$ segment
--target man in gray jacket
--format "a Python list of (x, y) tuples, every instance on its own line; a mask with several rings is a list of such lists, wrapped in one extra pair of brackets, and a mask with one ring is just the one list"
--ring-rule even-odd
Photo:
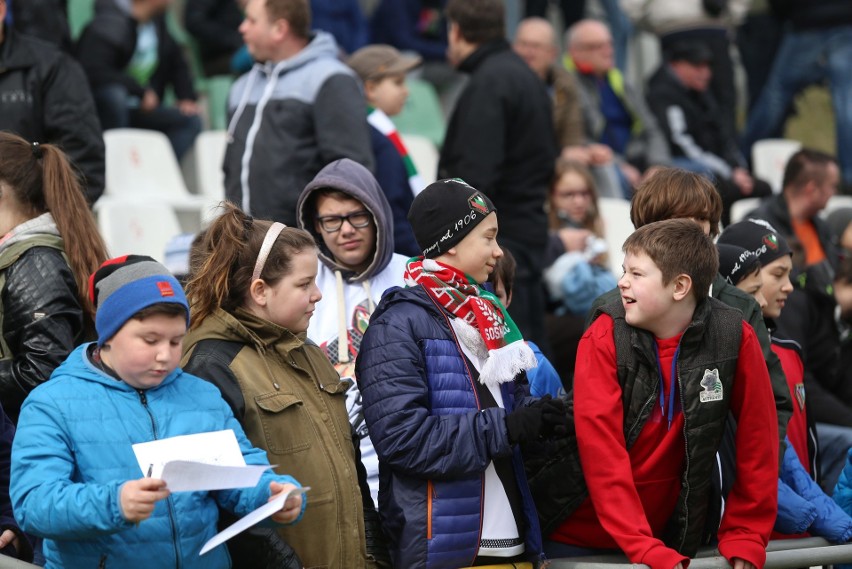
[(225, 176), (226, 197), (251, 214), (296, 226), (296, 202), (302, 190), (323, 166), (337, 159), (348, 157), (372, 170), (373, 160), (365, 112), (366, 104), (353, 72), (337, 58), (338, 48), (332, 36), (322, 31), (310, 32), (310, 10), (307, 0), (249, 0), (240, 30), (249, 51), (257, 62), (249, 73), (237, 80), (230, 92), (228, 142), (223, 168)]

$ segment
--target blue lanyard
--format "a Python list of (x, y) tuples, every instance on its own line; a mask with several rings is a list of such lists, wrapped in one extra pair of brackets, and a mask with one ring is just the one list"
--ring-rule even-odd
[[(669, 395), (667, 419), (668, 419), (668, 429), (670, 429), (673, 420), (674, 412), (675, 395), (677, 388), (677, 360), (679, 355), (680, 345), (678, 343), (672, 362), (672, 367), (670, 379), (671, 381), (671, 387)], [(666, 412), (664, 386), (664, 379), (661, 368), (661, 362), (658, 347), (655, 341), (654, 346), (658, 369), (658, 373), (660, 381), (660, 401), (661, 413), (666, 417)]]

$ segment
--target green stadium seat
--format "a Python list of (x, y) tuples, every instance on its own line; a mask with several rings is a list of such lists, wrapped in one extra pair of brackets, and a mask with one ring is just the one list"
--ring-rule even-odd
[(72, 38), (76, 40), (80, 35), (82, 31), (92, 18), (94, 13), (94, 0), (68, 0), (68, 13), (69, 25), (71, 30)]
[(401, 113), (391, 119), (401, 134), (412, 134), (422, 136), (433, 142), (437, 148), (441, 147), (444, 138), (446, 126), (439, 98), (435, 89), (432, 84), (420, 79), (408, 79), (409, 97)]

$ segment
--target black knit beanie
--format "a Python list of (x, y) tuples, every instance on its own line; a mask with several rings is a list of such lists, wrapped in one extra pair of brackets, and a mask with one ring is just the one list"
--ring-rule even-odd
[(416, 196), (410, 208), (407, 218), (413, 230), (415, 237), (424, 257), (433, 258), (445, 253), (459, 242), (477, 225), (496, 209), (487, 196), (458, 178), (435, 181)]
[(751, 251), (737, 245), (722, 243), (717, 243), (717, 247), (719, 254), (719, 272), (730, 284), (735, 286), (744, 278), (753, 273), (759, 265), (758, 257)]
[(756, 255), (762, 266), (768, 265), (780, 257), (793, 254), (786, 240), (777, 232), (773, 226), (764, 220), (756, 219), (749, 219), (727, 226), (718, 239), (718, 243), (736, 245), (744, 248)]

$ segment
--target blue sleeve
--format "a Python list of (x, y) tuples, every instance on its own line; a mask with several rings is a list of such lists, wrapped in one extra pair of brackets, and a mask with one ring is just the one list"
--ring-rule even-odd
[(834, 501), (840, 506), (843, 511), (852, 516), (852, 449), (850, 449), (847, 455), (846, 463), (839, 479), (834, 489), (833, 496)]
[(560, 378), (554, 367), (544, 355), (535, 343), (528, 341), (527, 343), (533, 351), (538, 362), (538, 367), (526, 371), (530, 387), (530, 394), (532, 397), (539, 398), (546, 394), (550, 394), (554, 398), (564, 394), (564, 389)]
[(406, 313), (390, 321), (389, 317), (396, 309), (407, 310), (404, 302), (392, 307), (367, 328), (356, 363), (356, 373), (363, 398), (365, 418), (378, 456), (382, 463), (408, 476), (435, 479), (452, 479), (484, 472), (492, 458), (509, 456), (512, 451), (505, 422), (505, 410), (498, 408), (465, 411), (461, 410), (456, 414), (438, 416), (431, 413), (430, 390), (426, 374), (424, 357), (419, 346), (423, 338), (414, 331), (413, 321), (432, 318), (427, 314)]
[(784, 534), (799, 534), (805, 532), (817, 516), (816, 507), (801, 497), (791, 488), (780, 479), (778, 485), (778, 511), (774, 530)]
[[(271, 496), (269, 485), (272, 481), (284, 484), (291, 483), (298, 487), (302, 485), (291, 476), (275, 474), (271, 469), (264, 472), (256, 486), (252, 488), (219, 491), (214, 493), (217, 503), (222, 507), (240, 517), (244, 516), (265, 504)], [(234, 432), (247, 465), (269, 465), (266, 451), (253, 446), (247, 437), (240, 423), (236, 420), (226, 402), (222, 399), (222, 412), (225, 417), (225, 424), (223, 429), (230, 429)], [(307, 496), (303, 495), (301, 511), (298, 518), (292, 523), (298, 522), (301, 518), (307, 504)], [(266, 525), (276, 525), (268, 519)]]
[(120, 531), (133, 525), (122, 516), (119, 497), (120, 487), (126, 480), (117, 480), (106, 483), (82, 483), (73, 481), (77, 469), (72, 444), (63, 425), (63, 413), (44, 393), (36, 391), (25, 402), (19, 418), (19, 427), (13, 443), (13, 456), (10, 491), (15, 516), (23, 530), (38, 536), (59, 540), (80, 540)]
[[(808, 530), (811, 535), (824, 538), (834, 543), (844, 543), (852, 537), (852, 519), (830, 498), (824, 493), (820, 487), (810, 476), (801, 463), (793, 447), (788, 440), (781, 472), (781, 479), (786, 484), (814, 510), (815, 516)], [(779, 499), (779, 518), (781, 506)]]

